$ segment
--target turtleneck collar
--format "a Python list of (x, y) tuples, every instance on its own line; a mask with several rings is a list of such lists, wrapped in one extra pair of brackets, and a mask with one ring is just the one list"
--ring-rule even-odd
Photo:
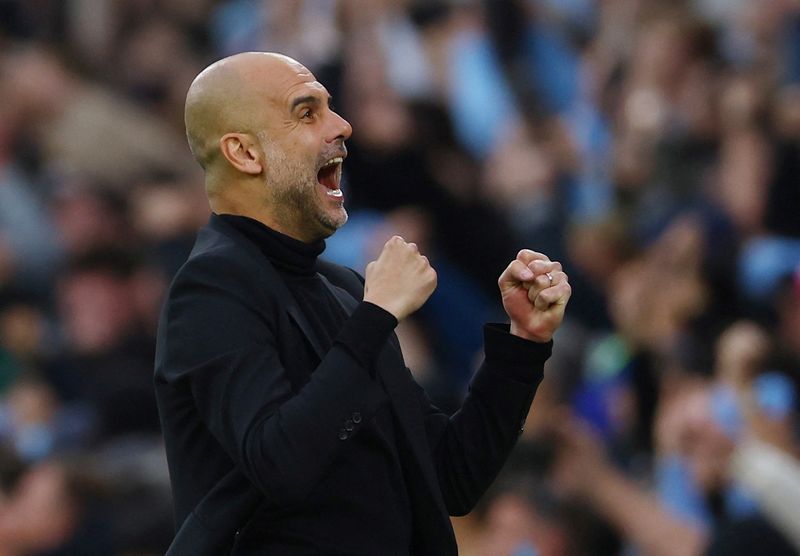
[(276, 231), (256, 220), (245, 216), (225, 214), (219, 214), (218, 217), (244, 235), (255, 244), (278, 270), (300, 275), (314, 275), (317, 258), (325, 250), (325, 243), (323, 239), (312, 243), (306, 243)]

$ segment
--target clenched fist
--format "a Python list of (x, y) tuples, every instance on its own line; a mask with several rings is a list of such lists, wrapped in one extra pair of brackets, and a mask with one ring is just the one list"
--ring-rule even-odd
[(511, 333), (524, 338), (540, 342), (548, 342), (563, 320), (565, 308), (571, 294), (571, 288), (559, 262), (552, 262), (546, 255), (525, 249), (518, 253), (517, 258), (509, 264), (498, 280), (504, 308), (510, 319)]
[(426, 257), (420, 254), (415, 243), (408, 243), (398, 236), (394, 236), (386, 242), (377, 260), (369, 263), (366, 268), (366, 275), (364, 300), (379, 306), (394, 315), (399, 321), (420, 308), (435, 290), (437, 283), (437, 275)]

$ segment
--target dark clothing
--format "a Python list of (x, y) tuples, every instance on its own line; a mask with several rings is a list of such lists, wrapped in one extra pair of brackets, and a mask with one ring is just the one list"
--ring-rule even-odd
[(69, 352), (46, 364), (42, 370), (62, 401), (85, 405), (89, 411), (88, 423), (94, 440), (100, 442), (125, 434), (157, 433), (159, 429), (159, 419), (152, 387), (152, 365), (153, 353), (152, 338), (137, 334), (131, 334), (116, 345), (100, 353), (85, 354)]
[[(171, 477), (178, 533), (169, 554), (277, 554), (450, 555), (458, 553), (448, 515), (467, 514), (495, 477), (517, 439), (551, 348), (509, 335), (507, 326), (489, 325), (484, 329), (486, 359), (475, 375), (461, 409), (451, 418), (434, 408), (404, 364), (391, 320), (381, 308), (361, 301), (364, 283), (355, 272), (317, 259), (314, 287), (299, 288), (236, 226), (215, 215), (200, 232), (194, 250), (172, 283), (159, 326), (155, 384)], [(347, 315), (335, 334), (315, 321), (314, 307), (302, 307), (296, 296), (311, 295), (320, 282)], [(410, 527), (386, 533), (380, 515), (365, 515), (365, 509), (377, 507), (401, 515), (410, 507)], [(394, 549), (402, 541), (403, 529), (411, 535), (410, 548)]]
[[(322, 352), (327, 353), (348, 315), (343, 306), (338, 302), (318, 271), (319, 256), (324, 250), (325, 244), (324, 240), (308, 244), (275, 231), (253, 219), (243, 216), (222, 214), (218, 216), (220, 220), (230, 225), (253, 243), (273, 266), (297, 302), (317, 338), (321, 341)], [(377, 341), (396, 326), (397, 322), (393, 315), (376, 307), (370, 313), (372, 324), (381, 334)], [(359, 349), (351, 349), (351, 354), (359, 359), (360, 363), (370, 371), (371, 376), (375, 376), (371, 361), (371, 352), (362, 354)]]
[(747, 518), (723, 523), (718, 527), (705, 552), (705, 556), (745, 556), (758, 555), (781, 556), (797, 556), (798, 552), (786, 538), (780, 533), (766, 520), (758, 515)]
[(800, 189), (797, 185), (797, 177), (800, 172), (800, 145), (795, 141), (781, 143), (777, 148), (774, 163), (774, 173), (767, 194), (764, 220), (766, 229), (775, 234), (795, 238), (800, 238), (800, 220), (797, 216), (800, 212)]
[[(411, 535), (410, 507), (397, 451), (393, 419), (387, 401), (379, 406), (372, 422), (365, 424), (352, 440), (353, 447), (340, 457), (336, 466), (344, 470), (358, 470), (358, 474), (340, 473), (340, 479), (317, 498), (313, 508), (292, 514), (295, 536), (290, 541), (292, 546), (325, 547), (326, 539), (315, 538), (316, 531), (324, 530), (319, 521), (329, 521), (329, 514), (342, 510), (343, 500), (348, 503), (348, 518), (363, 525), (386, 554), (403, 554), (409, 550)], [(324, 241), (307, 244), (273, 230), (255, 220), (242, 216), (220, 215), (220, 219), (232, 226), (256, 245), (277, 271), (298, 303), (326, 353), (330, 350), (336, 335), (349, 316), (316, 271), (317, 258), (325, 248)], [(384, 330), (392, 330), (398, 324), (393, 315), (376, 306), (370, 313), (370, 326)], [(363, 485), (364, 477), (368, 477), (375, 496), (355, 498), (349, 494)], [(239, 545), (261, 546), (264, 541), (255, 533), (252, 539), (240, 536)], [(281, 510), (265, 510), (257, 521), (272, 521), (280, 517)], [(375, 379), (375, 369), (370, 360), (361, 360), (362, 364)], [(321, 361), (315, 354), (311, 354), (307, 368), (315, 368)], [(345, 422), (345, 430), (355, 428), (351, 419)]]

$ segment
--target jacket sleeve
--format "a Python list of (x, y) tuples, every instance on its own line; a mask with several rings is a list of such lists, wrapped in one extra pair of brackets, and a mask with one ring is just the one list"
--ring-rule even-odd
[[(303, 500), (323, 475), (338, 453), (349, 446), (348, 439), (357, 432), (359, 424), (367, 423), (385, 398), (385, 394), (370, 376), (369, 367), (374, 356), (371, 350), (383, 343), (397, 322), (374, 317), (383, 310), (363, 302), (345, 324), (339, 336), (312, 375), (310, 380), (297, 394), (293, 393), (278, 354), (276, 321), (264, 307), (271, 303), (271, 312), (276, 315), (275, 303), (262, 280), (226, 261), (206, 257), (188, 262), (173, 283), (162, 319), (165, 360), (160, 374), (173, 387), (187, 389), (203, 423), (249, 480), (261, 490), (266, 498), (281, 505), (292, 505)], [(343, 428), (346, 421), (355, 423), (355, 430), (348, 431)]]
[(431, 404), (424, 392), (420, 389), (421, 402), (426, 413), (425, 424), (442, 494), (449, 513), (457, 516), (469, 513), (498, 474), (521, 433), (537, 388), (543, 377), (543, 367), (552, 350), (552, 342), (541, 344), (528, 341), (509, 334), (507, 325), (489, 325), (484, 328), (485, 360), (472, 379), (468, 393), (460, 409), (450, 417)]

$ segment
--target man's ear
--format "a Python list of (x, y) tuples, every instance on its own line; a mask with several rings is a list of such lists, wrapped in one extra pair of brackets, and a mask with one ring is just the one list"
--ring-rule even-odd
[(263, 167), (262, 153), (257, 142), (253, 141), (249, 134), (239, 133), (227, 133), (220, 138), (220, 149), (223, 155), (232, 166), (237, 170), (243, 173), (251, 175), (258, 175), (262, 173)]

